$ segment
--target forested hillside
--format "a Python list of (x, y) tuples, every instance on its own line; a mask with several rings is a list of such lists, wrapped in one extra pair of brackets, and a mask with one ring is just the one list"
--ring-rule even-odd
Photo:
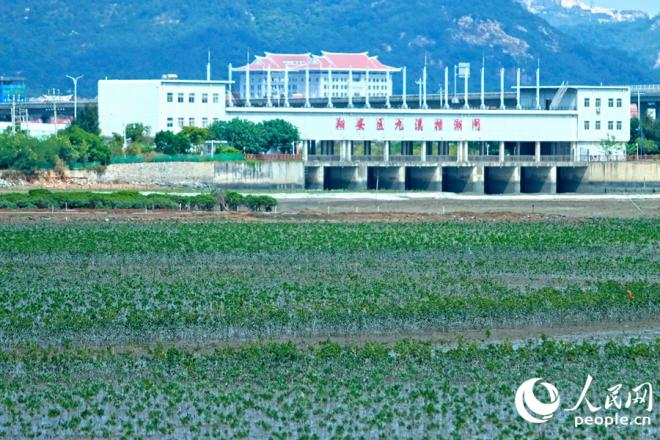
[(27, 77), (30, 95), (38, 95), (52, 86), (66, 91), (70, 86), (65, 74), (86, 75), (79, 88), (82, 95), (93, 96), (96, 92), (96, 80), (104, 77), (143, 78), (174, 72), (183, 77), (200, 78), (204, 76), (207, 48), (213, 52), (215, 78), (225, 78), (227, 63), (241, 64), (248, 52), (279, 51), (285, 52), (370, 51), (389, 65), (409, 65), (411, 85), (419, 73), (426, 55), (430, 64), (431, 92), (438, 89), (441, 68), (463, 60), (479, 64), (483, 54), (491, 74), (489, 84), (496, 86), (495, 71), (501, 66), (526, 68), (525, 80), (531, 82), (538, 56), (542, 59), (544, 83), (572, 82), (619, 83), (652, 81), (654, 72), (623, 50), (601, 50), (555, 28), (514, 0), (435, 1), (355, 0), (235, 0), (231, 1), (191, 0), (164, 2), (153, 0), (106, 2), (91, 0), (15, 0), (0, 9), (0, 18), (6, 26), (0, 36), (0, 74), (21, 74)]

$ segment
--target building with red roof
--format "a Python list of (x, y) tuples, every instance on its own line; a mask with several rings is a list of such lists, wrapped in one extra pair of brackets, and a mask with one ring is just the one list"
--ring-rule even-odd
[(352, 53), (338, 53), (322, 51), (320, 56), (309, 53), (299, 54), (278, 54), (267, 52), (262, 56), (255, 56), (253, 62), (231, 70), (240, 75), (239, 84), (239, 94), (242, 99), (268, 99), (282, 101), (292, 97), (299, 98), (326, 98), (330, 97), (343, 98), (354, 97), (363, 98), (368, 96), (381, 97), (392, 95), (392, 73), (401, 71), (401, 69), (383, 64), (376, 56), (370, 56), (368, 52)]

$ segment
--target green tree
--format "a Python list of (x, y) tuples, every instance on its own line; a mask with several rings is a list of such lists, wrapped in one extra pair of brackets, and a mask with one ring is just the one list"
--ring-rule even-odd
[(209, 135), (211, 139), (227, 141), (230, 145), (246, 153), (263, 153), (267, 148), (267, 141), (264, 129), (262, 124), (256, 124), (250, 121), (236, 119), (227, 122), (221, 121), (212, 124), (209, 128)]
[(117, 133), (113, 133), (112, 138), (106, 143), (111, 152), (112, 156), (123, 156), (125, 152), (123, 151), (123, 147), (124, 141), (123, 136)]
[(131, 142), (136, 143), (146, 143), (150, 142), (149, 136), (150, 132), (150, 127), (146, 126), (141, 123), (132, 123), (127, 125), (125, 130), (127, 139)]
[(100, 135), (99, 121), (98, 114), (98, 109), (97, 105), (93, 104), (88, 104), (81, 109), (78, 113), (78, 117), (75, 122), (79, 127), (88, 132), (96, 135)]
[(608, 158), (611, 158), (614, 153), (619, 149), (619, 144), (613, 135), (608, 135), (606, 139), (602, 140), (600, 144), (601, 148)]
[(78, 160), (83, 162), (94, 161), (98, 161), (104, 164), (110, 163), (111, 153), (110, 148), (102, 142), (100, 137), (92, 133), (87, 132), (77, 125), (72, 125), (59, 132), (60, 135), (66, 137), (76, 150), (78, 154)]
[(209, 139), (209, 128), (194, 127), (190, 126), (186, 126), (180, 131), (187, 136), (189, 140), (192, 145), (202, 145), (205, 141)]
[(179, 154), (188, 153), (191, 148), (191, 143), (187, 135), (182, 131), (175, 135), (175, 134), (170, 131), (161, 131), (156, 134), (155, 139), (156, 151), (166, 154)]
[(298, 142), (300, 139), (299, 131), (293, 124), (281, 119), (275, 119), (266, 121), (261, 124), (263, 128), (265, 136), (266, 146), (269, 149), (275, 149), (286, 154), (292, 152), (292, 147), (294, 142)]

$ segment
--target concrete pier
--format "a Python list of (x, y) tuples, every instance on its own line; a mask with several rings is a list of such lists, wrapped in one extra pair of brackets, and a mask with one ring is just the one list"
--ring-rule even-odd
[(442, 169), (438, 166), (431, 166), (427, 167), (405, 167), (405, 189), (410, 190), (437, 191), (442, 191)]
[(526, 193), (534, 193), (555, 194), (557, 191), (557, 166), (544, 167), (538, 166), (540, 167), (521, 167), (521, 192)]
[(316, 166), (314, 167), (310, 166), (306, 166), (304, 172), (305, 176), (305, 188), (313, 190), (324, 190), (324, 166)]
[(367, 189), (367, 171), (365, 166), (328, 166), (324, 168), (324, 189), (335, 189), (356, 190)]
[(367, 168), (368, 181), (367, 188), (374, 190), (406, 190), (406, 176), (405, 167), (397, 166), (387, 167), (376, 166)]
[(485, 167), (484, 177), (485, 193), (488, 194), (519, 194), (521, 189), (520, 172), (520, 167), (510, 166), (496, 166), (494, 167)]
[(452, 167), (442, 167), (442, 189), (444, 192), (465, 193), (469, 193), (484, 194), (484, 167), (476, 166), (452, 166)]

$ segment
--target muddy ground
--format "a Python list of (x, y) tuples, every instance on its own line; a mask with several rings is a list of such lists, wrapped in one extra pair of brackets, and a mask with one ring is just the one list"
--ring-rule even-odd
[(99, 220), (104, 221), (153, 221), (166, 220), (189, 221), (297, 221), (366, 222), (463, 221), (559, 221), (595, 218), (660, 218), (660, 197), (624, 196), (617, 197), (559, 196), (552, 198), (514, 197), (478, 197), (432, 198), (400, 196), (376, 197), (365, 193), (324, 195), (320, 194), (274, 194), (279, 203), (274, 213), (232, 212), (197, 212), (169, 210), (93, 210), (89, 209), (63, 210), (0, 210), (0, 221), (13, 222), (36, 220), (59, 221)]

